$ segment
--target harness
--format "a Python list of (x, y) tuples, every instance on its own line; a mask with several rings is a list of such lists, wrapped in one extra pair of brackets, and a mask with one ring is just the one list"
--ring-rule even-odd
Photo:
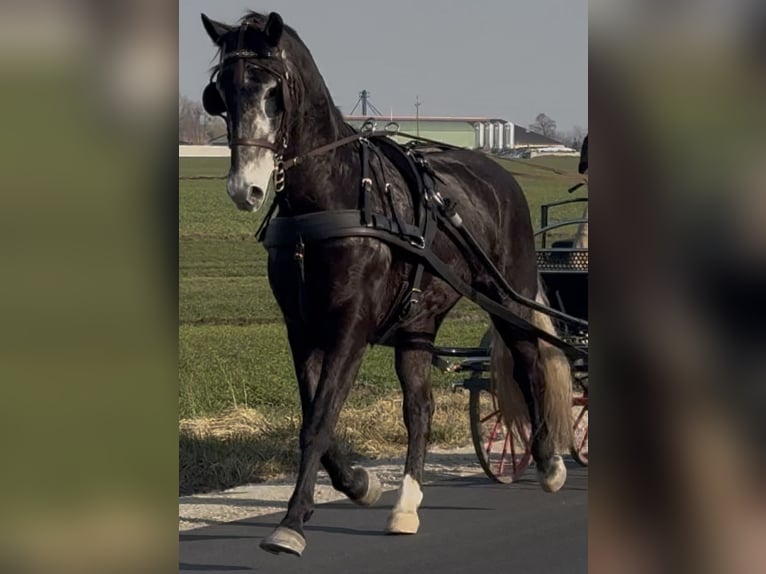
[[(453, 202), (442, 196), (436, 188), (438, 177), (430, 166), (424, 153), (419, 152), (415, 141), (425, 142), (443, 149), (460, 149), (439, 142), (405, 134), (414, 141), (411, 145), (401, 146), (390, 138), (399, 128), (375, 131), (373, 122), (367, 121), (360, 131), (287, 160), (281, 155), (287, 146), (286, 113), (283, 113), (276, 140), (229, 138), (229, 147), (244, 146), (264, 147), (274, 153), (274, 185), (276, 196), (256, 233), (257, 239), (267, 248), (293, 248), (300, 275), (299, 295), (301, 312), (305, 317), (304, 260), (306, 243), (349, 237), (372, 237), (414, 256), (415, 262), (409, 280), (403, 284), (400, 294), (375, 337), (375, 343), (385, 342), (419, 302), (420, 287), (425, 268), (446, 282), (457, 292), (508, 323), (524, 338), (543, 340), (561, 349), (570, 359), (583, 358), (586, 352), (540, 329), (466, 283), (430, 248), (437, 231), (442, 229), (465, 254), (468, 261), (474, 258), (492, 277), (500, 289), (513, 301), (556, 318), (587, 326), (587, 322), (540, 304), (517, 293), (464, 226)], [(353, 142), (361, 142), (361, 175), (358, 209), (318, 212), (289, 217), (275, 215), (277, 208), (284, 201), (285, 171), (307, 159), (327, 152)], [(286, 108), (291, 99), (292, 81), (287, 69), (283, 51), (275, 48), (259, 54), (244, 47), (244, 37), (248, 24), (246, 20), (240, 28), (236, 50), (228, 52), (222, 51), (220, 63), (203, 95), (203, 103), (208, 113), (225, 114), (225, 107), (214, 81), (215, 75), (228, 65), (235, 65), (235, 81), (244, 83), (245, 62), (264, 70), (276, 78), (282, 92)], [(373, 184), (370, 163), (371, 154), (386, 157), (406, 180), (412, 197), (415, 219), (412, 223), (403, 221), (396, 209), (390, 184), (385, 182), (383, 192), (390, 208), (392, 217), (372, 211), (370, 199)]]
[[(434, 203), (427, 200), (435, 195), (434, 181), (428, 172), (427, 160), (412, 150), (406, 150), (388, 138), (389, 131), (375, 132), (367, 128), (349, 141), (361, 140), (361, 159), (362, 175), (360, 183), (359, 209), (327, 211), (288, 217), (273, 217), (280, 202), (279, 196), (275, 199), (255, 235), (266, 248), (283, 247), (295, 247), (294, 257), (298, 264), (301, 280), (299, 296), (301, 309), (305, 308), (303, 285), (305, 243), (348, 237), (372, 237), (385, 240), (391, 239), (410, 248), (410, 252), (418, 255), (408, 278), (404, 283), (374, 340), (378, 344), (386, 342), (403, 320), (407, 318), (418, 303), (426, 263), (420, 255), (429, 251), (438, 228), (438, 217)], [(370, 163), (372, 155), (383, 156), (389, 159), (404, 177), (412, 197), (415, 216), (415, 223), (405, 222), (396, 208), (391, 183), (385, 182), (382, 192), (391, 213), (391, 217), (372, 211), (370, 197), (373, 186)]]
[[(370, 131), (366, 136), (363, 131), (356, 139), (362, 139), (362, 178), (360, 184), (360, 206), (356, 209), (318, 212), (288, 217), (274, 217), (279, 195), (273, 203), (255, 236), (268, 248), (295, 248), (295, 258), (303, 275), (303, 251), (306, 243), (349, 237), (372, 237), (415, 257), (416, 263), (402, 295), (394, 305), (375, 339), (376, 344), (385, 342), (417, 304), (423, 274), (426, 269), (446, 282), (461, 295), (471, 300), (492, 315), (498, 316), (516, 329), (521, 337), (541, 339), (559, 348), (572, 359), (586, 357), (586, 352), (531, 324), (462, 280), (430, 247), (439, 228), (447, 233), (468, 257), (474, 257), (483, 269), (487, 270), (502, 290), (518, 303), (560, 319), (587, 326), (587, 322), (540, 304), (517, 293), (509, 284), (469, 231), (463, 225), (454, 203), (440, 195), (436, 188), (438, 178), (431, 168), (425, 155), (418, 152), (415, 146), (404, 147), (390, 140), (388, 131), (380, 132)], [(392, 217), (370, 211), (369, 198), (371, 180), (368, 175), (370, 152), (373, 148), (389, 158), (410, 184), (416, 215), (417, 224), (403, 222), (392, 205)]]

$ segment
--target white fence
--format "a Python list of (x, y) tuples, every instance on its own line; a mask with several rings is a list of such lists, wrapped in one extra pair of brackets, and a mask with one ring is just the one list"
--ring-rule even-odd
[(179, 145), (179, 157), (230, 157), (230, 150), (228, 146), (216, 145)]

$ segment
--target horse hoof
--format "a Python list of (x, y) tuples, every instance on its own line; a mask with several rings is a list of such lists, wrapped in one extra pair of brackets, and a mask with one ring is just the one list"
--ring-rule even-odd
[(549, 470), (547, 473), (543, 473), (538, 469), (538, 480), (545, 492), (556, 492), (562, 488), (566, 481), (567, 475), (566, 467), (562, 458), (560, 455), (555, 455), (551, 460), (551, 465)]
[(306, 544), (305, 538), (297, 532), (285, 527), (278, 527), (267, 537), (262, 540), (260, 544), (261, 548), (273, 554), (286, 553), (300, 557), (305, 548)]
[(363, 496), (353, 501), (356, 504), (362, 506), (370, 506), (376, 503), (382, 494), (382, 486), (376, 474), (361, 467), (355, 467), (355, 471), (357, 469), (365, 473), (367, 477), (367, 490)]
[(417, 533), (419, 526), (419, 518), (416, 512), (394, 512), (390, 515), (386, 530), (386, 534), (413, 534)]

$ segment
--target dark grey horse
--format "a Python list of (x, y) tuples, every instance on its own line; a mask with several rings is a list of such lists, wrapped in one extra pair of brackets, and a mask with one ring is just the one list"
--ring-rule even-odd
[[(350, 237), (308, 242), (298, 255), (294, 248), (270, 247), (267, 275), (284, 316), (302, 403), (301, 453), (296, 486), (280, 526), (260, 544), (266, 550), (300, 555), (305, 547), (303, 526), (314, 510), (313, 492), (320, 463), (327, 471), (335, 488), (360, 505), (372, 505), (382, 492), (374, 473), (350, 465), (339, 450), (333, 431), (368, 344), (373, 343), (396, 308), (417, 259), (378, 238)], [(362, 171), (360, 151), (364, 143), (358, 139), (309, 157), (306, 153), (355, 134), (339, 112), (307, 47), (278, 14), (248, 14), (234, 27), (202, 17), (205, 30), (221, 52), (221, 60), (203, 97), (206, 110), (226, 117), (232, 156), (226, 190), (239, 209), (255, 212), (265, 204), (271, 189), (279, 190), (277, 219), (328, 211), (358, 209)], [(442, 195), (455, 201), (463, 222), (516, 291), (529, 298), (540, 300), (532, 228), (526, 199), (514, 178), (488, 157), (465, 149), (428, 154)], [(417, 511), (423, 497), (421, 485), (433, 409), (430, 374), (433, 341), (444, 318), (461, 296), (448, 284), (425, 269), (416, 303), (391, 332), (396, 369), (404, 395), (404, 419), (408, 433), (408, 451), (399, 495), (385, 529), (390, 533), (415, 533), (419, 526)], [(571, 408), (568, 364), (559, 351), (533, 337), (522, 336), (505, 321), (492, 319), (503, 342), (495, 345), (508, 372), (506, 385), (518, 384), (525, 400), (534, 435), (532, 450), (542, 488), (553, 492), (562, 486), (567, 475), (557, 449), (569, 449)], [(414, 223), (420, 204), (401, 171), (383, 154), (374, 154), (371, 161), (369, 202), (372, 212)], [(513, 304), (481, 265), (477, 265), (440, 227), (433, 240), (432, 249), (469, 286), (512, 309), (520, 316), (552, 333), (548, 318)], [(280, 161), (298, 157), (302, 160), (283, 173)]]

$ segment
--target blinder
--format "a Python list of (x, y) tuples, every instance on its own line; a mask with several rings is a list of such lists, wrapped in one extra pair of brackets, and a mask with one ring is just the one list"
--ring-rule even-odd
[(215, 116), (223, 116), (226, 111), (225, 103), (220, 93), (214, 80), (212, 80), (205, 88), (202, 95), (202, 102), (204, 110), (210, 115)]

